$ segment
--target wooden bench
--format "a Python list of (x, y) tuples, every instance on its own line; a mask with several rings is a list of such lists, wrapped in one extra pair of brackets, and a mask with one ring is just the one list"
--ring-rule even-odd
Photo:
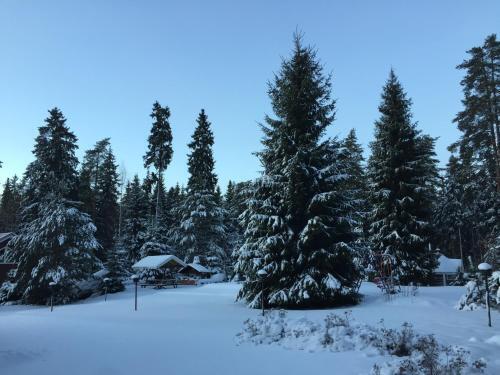
[(176, 279), (158, 279), (154, 280), (151, 280), (145, 281), (140, 284), (141, 288), (145, 288), (149, 286), (153, 287), (156, 289), (166, 288), (168, 286), (173, 286), (173, 288), (177, 288), (178, 283)]

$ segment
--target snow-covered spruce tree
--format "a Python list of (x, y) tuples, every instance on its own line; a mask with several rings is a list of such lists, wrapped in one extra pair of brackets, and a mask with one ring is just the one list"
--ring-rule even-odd
[(352, 198), (346, 197), (341, 187), (346, 175), (339, 156), (340, 146), (336, 141), (321, 142), (321, 137), (334, 118), (335, 101), (331, 97), (331, 79), (325, 75), (313, 49), (303, 46), (299, 36), (295, 36), (292, 56), (282, 62), (281, 70), (269, 85), (269, 93), (276, 118), (266, 117), (266, 125), (261, 125), (264, 133), (262, 152), (257, 153), (264, 168), (262, 177), (255, 182), (253, 195), (249, 200), (249, 207), (243, 216), (246, 223), (245, 242), (240, 250), (235, 272), (244, 275), (245, 281), (238, 296), (257, 308), (262, 298), (260, 281), (257, 274), (261, 269), (267, 272), (265, 280), (266, 292), (264, 297), (268, 306), (296, 308), (305, 307), (331, 306), (355, 301), (355, 286), (359, 275), (353, 263), (352, 249), (350, 245), (354, 239), (354, 223), (345, 210), (352, 207)]
[[(168, 246), (169, 240), (169, 213), (166, 200), (167, 198), (167, 194), (165, 190), (162, 176), (155, 175), (151, 185), (152, 189), (150, 193), (148, 188), (144, 189), (147, 191), (146, 196), (151, 198), (148, 200), (150, 208), (150, 212), (155, 212), (155, 214), (149, 218), (147, 222), (146, 231), (143, 244), (140, 250), (140, 257), (142, 258), (146, 256), (154, 255), (171, 254), (173, 250)], [(147, 179), (144, 184), (148, 184)]]
[(96, 237), (104, 249), (97, 255), (104, 263), (107, 259), (107, 254), (114, 248), (115, 234), (117, 228), (118, 212), (118, 173), (114, 156), (112, 152), (109, 138), (105, 138), (97, 142), (92, 149), (86, 151), (84, 157), (79, 176), (79, 187), (78, 189), (79, 199), (83, 204), (82, 209), (90, 215), (97, 228)]
[(226, 243), (227, 249), (226, 253), (231, 254), (232, 264), (234, 265), (238, 258), (238, 252), (243, 243), (244, 226), (240, 219), (241, 214), (247, 209), (247, 201), (250, 196), (252, 182), (248, 181), (236, 183), (232, 181), (229, 181), (224, 198), (225, 218), (224, 223), (226, 230), (227, 239)]
[(369, 160), (372, 211), (370, 215), (370, 239), (374, 252), (391, 256), (393, 272), (398, 280), (404, 284), (411, 282), (426, 282), (436, 265), (435, 257), (430, 250), (432, 203), (433, 192), (432, 183), (436, 176), (436, 171), (433, 148), (435, 143), (432, 138), (420, 135), (411, 119), (411, 103), (392, 69), (382, 94), (382, 102), (379, 107), (381, 117), (375, 124), (375, 139), (371, 144), (372, 155)]
[(111, 148), (108, 148), (106, 151), (100, 173), (98, 177), (98, 188), (96, 198), (96, 214), (95, 223), (97, 228), (96, 237), (103, 248), (104, 255), (100, 258), (107, 263), (108, 259), (108, 252), (114, 251), (118, 218), (118, 175), (117, 166)]
[(86, 151), (82, 162), (79, 177), (79, 185), (78, 190), (79, 200), (83, 203), (82, 210), (90, 215), (93, 221), (96, 222), (96, 201), (99, 188), (99, 180), (102, 173), (102, 166), (107, 153), (110, 148), (110, 138), (105, 138), (100, 140), (90, 149)]
[(147, 203), (145, 194), (138, 176), (136, 174), (132, 181), (127, 184), (126, 190), (123, 199), (123, 206), (124, 226), (122, 232), (122, 237), (123, 245), (127, 252), (129, 261), (133, 263), (140, 259), (140, 250), (145, 241), (148, 215), (147, 208), (148, 210)]
[(202, 109), (197, 120), (197, 126), (192, 137), (192, 142), (188, 145), (191, 151), (188, 157), (188, 168), (190, 175), (187, 186), (187, 193), (181, 209), (182, 217), (179, 227), (175, 231), (174, 238), (179, 248), (181, 257), (188, 261), (192, 261), (194, 256), (199, 256), (205, 261), (207, 265), (215, 269), (223, 271), (227, 265), (227, 255), (224, 248), (225, 236), (225, 229), (223, 223), (223, 209), (220, 205), (216, 196), (217, 178), (214, 172), (214, 160), (212, 150), (214, 142), (213, 134), (208, 120), (204, 110)]
[(455, 158), (451, 156), (446, 168), (440, 171), (438, 181), (435, 210), (433, 216), (432, 224), (436, 231), (437, 237), (437, 245), (440, 251), (453, 258), (460, 257), (460, 253), (456, 254), (454, 249), (459, 250), (460, 244), (458, 233), (463, 227), (460, 199), (461, 194), (460, 187), (453, 175), (450, 174), (450, 165), (454, 162)]
[(184, 195), (182, 190), (178, 183), (176, 186), (172, 187), (167, 191), (165, 201), (165, 206), (163, 210), (164, 214), (162, 220), (162, 224), (167, 230), (167, 234), (169, 237), (173, 230), (177, 227), (181, 220), (182, 216), (181, 207), (184, 199)]
[(364, 271), (369, 271), (372, 261), (368, 236), (369, 223), (368, 225), (369, 201), (368, 197), (369, 191), (362, 147), (358, 140), (355, 130), (351, 129), (346, 138), (341, 142), (344, 149), (340, 156), (345, 155), (345, 166), (346, 170), (345, 189), (351, 193), (354, 200), (351, 215), (359, 224), (355, 228), (357, 236), (356, 242), (353, 246), (356, 250), (355, 263)]
[(34, 149), (35, 160), (29, 165), (26, 174), (26, 193), (22, 209), (22, 220), (19, 231), (9, 244), (8, 259), (18, 263), (15, 279), (15, 284), (6, 297), (12, 299), (21, 299), (24, 303), (45, 304), (50, 294), (49, 283), (55, 281), (54, 295), (56, 303), (66, 303), (78, 298), (78, 282), (88, 279), (99, 263), (95, 253), (100, 247), (94, 235), (96, 229), (89, 216), (79, 210), (80, 203), (75, 201), (77, 182), (77, 174), (76, 169), (78, 161), (75, 155), (77, 138), (65, 124), (66, 120), (59, 109), (55, 108), (49, 111), (49, 116), (39, 130)]
[(109, 273), (107, 276), (112, 281), (108, 286), (108, 292), (117, 292), (123, 290), (122, 278), (127, 274), (127, 256), (121, 239), (117, 237), (117, 229), (119, 216), (118, 197), (118, 173), (114, 155), (110, 147), (106, 151), (102, 165), (101, 172), (98, 177), (98, 189), (96, 199), (96, 223), (97, 229), (96, 236), (103, 249), (104, 255), (101, 257)]
[(122, 280), (130, 275), (130, 264), (128, 260), (128, 256), (127, 251), (123, 243), (123, 241), (117, 238), (112, 249), (107, 254), (106, 268), (108, 272), (105, 277), (111, 280), (106, 285), (103, 279), (99, 287), (102, 294), (106, 286), (108, 293), (114, 293), (122, 291), (126, 288), (125, 287)]

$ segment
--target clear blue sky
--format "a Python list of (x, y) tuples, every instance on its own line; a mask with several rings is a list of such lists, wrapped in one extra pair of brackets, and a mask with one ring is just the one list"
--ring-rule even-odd
[(15, 173), (21, 174), (32, 159), (33, 140), (49, 108), (59, 106), (67, 117), (68, 124), (79, 138), (79, 156), (101, 138), (110, 137), (118, 161), (126, 166), (129, 178), (136, 173), (144, 175), (142, 160), (151, 123), (149, 115), (155, 99), (170, 107), (174, 142), (174, 157), (166, 175), (168, 185), (187, 180), (186, 156), (188, 143), (200, 108), (205, 108), (214, 129), (216, 168), (223, 189), (229, 179), (240, 180), (254, 178), (261, 167), (252, 153), (260, 148), (260, 131), (257, 125), (270, 110), (266, 83), (279, 68), (281, 57), (289, 55), (294, 30), (298, 28), (305, 33), (305, 42), (315, 45), (327, 71), (333, 72), (333, 94), (338, 100), (338, 116), (329, 134), (344, 136), (351, 127), (355, 127), (365, 148), (372, 138), (381, 89), (392, 66), (414, 102), (414, 117), (423, 131), (439, 138), (437, 145), (438, 157), (444, 165), (448, 157), (447, 146), (460, 136), (451, 121), (461, 107), (460, 72), (454, 68), (465, 58), (467, 49), (481, 44), (488, 34), (500, 32), (500, 1), (246, 1), (0, 1), (0, 159), (5, 163), (0, 172), (0, 183)]

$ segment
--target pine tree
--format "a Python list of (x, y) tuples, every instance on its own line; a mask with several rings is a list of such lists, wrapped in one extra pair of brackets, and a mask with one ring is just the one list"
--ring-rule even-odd
[[(266, 125), (261, 127), (264, 133), (263, 149), (258, 155), (264, 168), (263, 176), (255, 182), (253, 196), (248, 200), (249, 207), (243, 215), (246, 223), (245, 242), (240, 250), (235, 272), (244, 275), (246, 280), (238, 296), (255, 308), (263, 298), (269, 306), (292, 307), (327, 306), (355, 301), (354, 290), (358, 275), (353, 263), (350, 244), (354, 239), (353, 222), (344, 208), (352, 206), (352, 198), (346, 197), (341, 186), (344, 181), (345, 172), (339, 152), (338, 141), (320, 142), (324, 132), (334, 119), (335, 101), (331, 99), (331, 80), (322, 73), (322, 67), (311, 48), (302, 46), (300, 37), (295, 36), (295, 49), (290, 59), (284, 60), (280, 71), (269, 85), (269, 93), (276, 118), (266, 117)], [(261, 269), (267, 272), (265, 282), (267, 293), (263, 296), (257, 274)]]
[(7, 258), (18, 263), (15, 279), (16, 283), (4, 296), (8, 298), (20, 298), (26, 303), (42, 304), (47, 302), (50, 282), (57, 282), (54, 292), (55, 303), (66, 303), (78, 298), (78, 282), (88, 279), (99, 263), (94, 254), (100, 247), (94, 235), (96, 229), (89, 216), (79, 210), (80, 203), (73, 200), (77, 195), (77, 168), (78, 161), (75, 155), (77, 138), (65, 124), (66, 120), (59, 109), (55, 108), (49, 111), (49, 116), (39, 130), (34, 149), (35, 160), (28, 166), (26, 174), (26, 192), (22, 209), (22, 220), (18, 234), (10, 241)]
[(124, 227), (122, 236), (123, 238), (123, 244), (127, 251), (129, 261), (133, 263), (140, 259), (140, 250), (145, 241), (148, 215), (148, 208), (145, 193), (138, 176), (136, 174), (132, 181), (128, 183), (123, 199), (124, 211)]
[(433, 226), (436, 230), (438, 239), (439, 249), (442, 253), (450, 257), (464, 259), (466, 255), (466, 250), (471, 248), (470, 245), (464, 246), (464, 240), (469, 237), (466, 235), (470, 227), (470, 223), (467, 213), (469, 203), (465, 199), (465, 191), (464, 186), (458, 174), (459, 169), (458, 160), (455, 156), (451, 156), (446, 169), (440, 177), (437, 192), (437, 202), (434, 213)]
[(188, 261), (192, 261), (195, 256), (202, 258), (208, 266), (220, 271), (224, 270), (228, 256), (225, 251), (224, 245), (225, 237), (225, 229), (223, 223), (223, 209), (218, 202), (216, 193), (217, 183), (217, 177), (214, 172), (214, 160), (212, 150), (214, 139), (210, 124), (203, 108), (197, 119), (197, 126), (192, 137), (192, 142), (188, 145), (191, 151), (188, 157), (188, 168), (190, 175), (187, 186), (187, 193), (181, 210), (182, 216), (180, 225), (175, 232), (174, 238), (181, 251), (179, 255)]
[[(170, 111), (168, 107), (163, 107), (156, 101), (153, 106), (153, 111), (150, 115), (154, 120), (148, 140), (148, 150), (144, 157), (144, 164), (146, 168), (152, 165), (157, 170), (156, 180), (157, 184), (162, 179), (163, 173), (166, 169), (172, 158), (173, 153), (172, 144), (172, 134), (169, 121)], [(160, 190), (157, 189), (155, 213), (155, 224), (158, 222), (160, 213)]]
[(429, 200), (432, 195), (430, 184), (436, 173), (433, 149), (433, 140), (429, 137), (420, 135), (412, 121), (411, 104), (392, 69), (382, 94), (382, 102), (379, 107), (381, 117), (375, 124), (375, 140), (371, 143), (372, 154), (369, 161), (369, 167), (371, 187), (371, 199), (373, 207), (370, 217), (370, 239), (375, 252), (392, 257), (392, 268), (399, 281), (404, 284), (411, 282), (424, 282), (429, 278), (435, 265), (435, 259), (429, 250), (430, 238), (432, 204)]
[(462, 134), (461, 139), (451, 149), (460, 149), (460, 153), (467, 153), (486, 169), (490, 182), (496, 190), (500, 191), (500, 58), (500, 43), (494, 34), (487, 37), (482, 47), (475, 47), (468, 51), (470, 57), (456, 68), (466, 70), (466, 74), (461, 83), (464, 93), (462, 103), (465, 109), (458, 114), (454, 120)]
[(487, 37), (483, 45), (467, 51), (470, 57), (456, 68), (466, 71), (465, 76), (461, 82), (464, 94), (462, 102), (464, 109), (459, 112), (454, 120), (462, 134), (459, 140), (450, 146), (450, 149), (459, 160), (462, 170), (462, 175), (468, 174), (471, 179), (465, 180), (467, 193), (471, 195), (471, 201), (469, 205), (469, 215), (472, 221), (468, 232), (465, 241), (472, 244), (474, 258), (479, 261), (488, 247), (500, 233), (500, 43), (494, 34)]
[(103, 172), (102, 167), (106, 157), (110, 149), (110, 138), (105, 138), (95, 143), (93, 148), (86, 151), (83, 160), (79, 177), (79, 186), (78, 188), (79, 200), (83, 203), (82, 210), (90, 215), (93, 220), (96, 221), (96, 201), (100, 188), (99, 184), (101, 176)]

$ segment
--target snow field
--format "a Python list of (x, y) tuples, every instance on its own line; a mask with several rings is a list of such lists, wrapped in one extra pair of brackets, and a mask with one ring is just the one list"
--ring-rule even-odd
[[(382, 356), (372, 350), (333, 352), (286, 349), (276, 345), (239, 344), (236, 335), (243, 330), (243, 322), (249, 318), (256, 318), (261, 313), (234, 301), (239, 285), (231, 283), (220, 283), (194, 287), (159, 290), (139, 289), (139, 311), (133, 311), (133, 289), (130, 285), (126, 291), (108, 296), (108, 301), (104, 303), (104, 297), (92, 298), (81, 303), (56, 307), (53, 313), (46, 307), (16, 306), (0, 306), (0, 375), (20, 375), (147, 374), (192, 375), (201, 373), (222, 375), (279, 374), (367, 374), (375, 363), (390, 361), (390, 356)], [(418, 334), (435, 334), (437, 340), (443, 345), (459, 345), (471, 351), (472, 358), (484, 357), (488, 363), (487, 374), (500, 374), (500, 351), (497, 340), (500, 333), (500, 314), (493, 312), (493, 328), (487, 328), (485, 310), (459, 311), (453, 308), (465, 289), (460, 287), (420, 288), (418, 295), (411, 297), (398, 296), (388, 301), (372, 283), (364, 283), (361, 290), (365, 295), (364, 303), (351, 308), (289, 311), (288, 318), (323, 322), (325, 316), (333, 312), (340, 315), (349, 310), (356, 322), (377, 325), (383, 318), (386, 328), (399, 328), (404, 321), (410, 322)]]

